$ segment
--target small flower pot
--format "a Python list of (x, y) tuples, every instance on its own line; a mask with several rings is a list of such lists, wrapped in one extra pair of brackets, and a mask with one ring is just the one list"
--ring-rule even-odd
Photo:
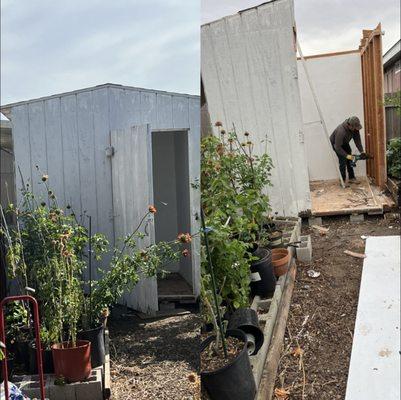
[(250, 285), (251, 289), (251, 293), (253, 296), (257, 295), (263, 298), (267, 297), (273, 294), (275, 289), (276, 283), (276, 278), (274, 274), (271, 259), (271, 251), (267, 249), (260, 248), (258, 252), (259, 260), (253, 261), (250, 268), (251, 270), (251, 281)]
[[(54, 369), (52, 351), (51, 349), (45, 349), (44, 350), (42, 346), (42, 355), (43, 373), (54, 373)], [(29, 374), (38, 374), (36, 355), (36, 344), (34, 341), (29, 344)]]
[(101, 325), (96, 328), (88, 330), (81, 331), (77, 333), (77, 338), (81, 340), (88, 340), (91, 344), (91, 362), (92, 368), (96, 368), (104, 364), (105, 358), (105, 350), (104, 331), (104, 327), (105, 326)]
[(53, 360), (55, 373), (56, 377), (63, 377), (68, 383), (82, 381), (88, 378), (91, 372), (91, 359), (90, 357), (91, 345), (89, 341), (81, 340), (77, 340), (75, 348), (74, 346), (73, 348), (71, 342), (66, 342), (55, 344), (52, 347)]
[(288, 269), (288, 265), (290, 258), (290, 252), (285, 248), (279, 248), (275, 249), (272, 249), (272, 262), (274, 270), (276, 277), (278, 277), (287, 273)]
[(260, 329), (257, 312), (250, 308), (238, 308), (232, 315), (229, 321), (227, 329), (231, 330), (234, 329), (238, 329), (242, 331), (246, 334), (248, 340), (247, 341), (248, 355), (255, 355), (259, 350), (263, 344), (264, 339), (264, 335), (262, 330)]
[[(247, 339), (245, 333), (239, 330), (232, 330), (227, 332), (226, 336), (234, 337), (244, 342), (244, 347), (234, 360), (222, 367), (214, 371), (201, 372), (201, 380), (203, 387), (207, 392), (211, 400), (254, 400), (256, 389), (256, 385), (254, 379), (247, 349)], [(205, 350), (212, 341), (215, 340), (215, 336), (209, 336), (201, 345), (201, 352)]]

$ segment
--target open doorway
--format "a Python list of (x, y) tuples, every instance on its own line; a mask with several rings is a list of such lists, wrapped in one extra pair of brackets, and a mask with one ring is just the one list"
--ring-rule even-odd
[[(191, 232), (190, 211), (190, 191), (188, 149), (188, 130), (160, 130), (152, 132), (152, 149), (153, 187), (154, 203), (157, 209), (155, 216), (155, 242), (170, 241), (175, 239), (178, 233)], [(158, 300), (181, 300), (193, 297), (193, 275), (190, 257), (181, 257), (180, 261), (164, 266), (169, 273), (165, 278), (158, 277)]]

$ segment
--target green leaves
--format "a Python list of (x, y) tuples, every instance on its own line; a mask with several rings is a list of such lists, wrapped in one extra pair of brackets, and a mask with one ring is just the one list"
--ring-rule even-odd
[(389, 141), (387, 148), (387, 162), (388, 174), (396, 178), (401, 179), (401, 138), (394, 138)]
[[(270, 171), (273, 166), (270, 157), (266, 154), (258, 155), (254, 153), (254, 146), (250, 139), (249, 133), (245, 133), (242, 142), (238, 137), (236, 132), (223, 133), (219, 124), (220, 137), (213, 136), (204, 138), (201, 144), (201, 168), (202, 202), (206, 219), (206, 226), (213, 228), (209, 235), (209, 239), (212, 261), (219, 290), (220, 307), (231, 310), (249, 305), (250, 263), (252, 259), (248, 251), (250, 244), (258, 239), (261, 229), (260, 225), (266, 214), (270, 212), (269, 198), (265, 193), (266, 187), (270, 185)], [(210, 274), (204, 253), (202, 256), (202, 296), (206, 304), (213, 304), (211, 293)], [(214, 319), (210, 312), (212, 307), (204, 307), (204, 318), (209, 322)]]

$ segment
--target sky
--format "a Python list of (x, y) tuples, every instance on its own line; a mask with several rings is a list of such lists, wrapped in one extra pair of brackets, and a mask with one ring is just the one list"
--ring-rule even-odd
[[(380, 21), (385, 32), (383, 38), (383, 52), (389, 49), (400, 37), (400, 0), (294, 0), (295, 6), (295, 17), (297, 29), (297, 34), (303, 54), (307, 55), (356, 49), (358, 48), (363, 29), (374, 29)], [(243, 9), (263, 3), (263, 0), (210, 0), (202, 0), (201, 20), (203, 24), (237, 12)]]
[[(5, 104), (87, 87), (109, 82), (126, 85), (193, 94), (199, 94), (200, 53), (200, 39), (199, 24), (207, 22), (258, 4), (262, 1), (246, 0), (84, 0), (55, 1), (51, 0), (1, 0), (1, 104)], [(371, 29), (381, 21), (385, 32), (383, 39), (383, 47), (386, 51), (400, 36), (399, 18), (400, 14), (400, 0), (295, 0), (295, 10), (298, 36), (304, 55), (353, 49), (358, 47), (362, 29)]]
[(43, 0), (1, 0), (1, 104), (25, 100), (106, 83), (112, 83), (191, 94), (199, 94), (200, 56), (200, 0), (71, 0), (65, 1)]

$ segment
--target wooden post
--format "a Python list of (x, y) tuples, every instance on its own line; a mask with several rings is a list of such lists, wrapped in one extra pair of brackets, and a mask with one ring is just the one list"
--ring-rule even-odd
[(361, 58), (365, 120), (365, 143), (366, 151), (374, 156), (374, 160), (367, 160), (367, 175), (372, 178), (379, 187), (383, 188), (387, 180), (386, 161), (386, 137), (385, 128), (384, 105), (383, 78), (382, 55), (381, 23), (373, 30), (364, 30), (361, 42)]

